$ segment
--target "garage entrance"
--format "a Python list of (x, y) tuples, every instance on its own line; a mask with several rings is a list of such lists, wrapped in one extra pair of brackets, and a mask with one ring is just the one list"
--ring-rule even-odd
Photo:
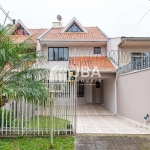
[(97, 80), (93, 82), (88, 82), (88, 84), (86, 84), (86, 80), (82, 81), (82, 86), (78, 87), (79, 85), (77, 84), (77, 96), (76, 126), (76, 133), (78, 134), (82, 133), (81, 134), (85, 133), (86, 134), (90, 133), (101, 134), (150, 134), (150, 130), (147, 129), (143, 127), (130, 122), (122, 118), (117, 116), (116, 104), (115, 83), (115, 78), (109, 78), (105, 79), (101, 79), (100, 86), (100, 88), (96, 88), (96, 82)]
[(77, 105), (88, 104), (96, 104), (104, 106), (114, 114), (117, 114), (117, 110), (116, 95), (116, 84), (115, 73), (101, 73), (101, 78), (88, 79), (80, 78), (77, 81)]
[(106, 107), (99, 104), (85, 104), (83, 105), (78, 105), (77, 108), (77, 114), (76, 118), (77, 120), (76, 133), (79, 134), (86, 134), (90, 133), (101, 134), (150, 134), (150, 130), (135, 124), (127, 121), (121, 118), (109, 111)]

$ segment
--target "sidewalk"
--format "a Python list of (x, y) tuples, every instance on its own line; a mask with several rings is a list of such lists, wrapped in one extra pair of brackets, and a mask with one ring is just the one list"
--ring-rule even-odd
[(124, 135), (108, 136), (104, 136), (84, 135), (77, 135), (76, 137), (75, 146), (75, 150), (150, 150), (150, 135), (127, 135), (129, 136)]

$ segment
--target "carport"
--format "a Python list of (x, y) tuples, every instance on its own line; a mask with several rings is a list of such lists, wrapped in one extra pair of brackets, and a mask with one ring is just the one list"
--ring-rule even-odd
[(78, 134), (86, 134), (90, 133), (103, 134), (150, 134), (150, 130), (143, 127), (130, 122), (124, 119), (119, 117), (107, 109), (104, 105), (98, 104), (85, 104), (81, 105), (78, 105), (77, 108), (77, 113), (76, 117), (77, 121), (76, 132)]
[[(93, 80), (90, 78), (82, 78), (82, 86), (82, 88), (84, 84), (84, 87), (82, 90), (80, 86), (80, 93), (81, 97), (77, 97), (76, 122), (76, 133), (78, 134), (82, 133), (81, 134), (85, 133), (86, 134), (90, 133), (103, 134), (150, 134), (150, 130), (145, 128), (145, 127), (127, 120), (119, 116), (117, 116), (117, 109), (116, 104), (117, 106), (116, 99), (117, 101), (116, 94), (116, 74), (114, 73), (107, 73), (102, 72), (101, 74), (101, 78), (93, 78)], [(100, 87), (96, 88), (96, 82), (99, 81), (100, 85)], [(80, 81), (81, 79), (79, 76), (78, 81)], [(78, 89), (78, 84), (77, 83), (77, 87)], [(77, 91), (77, 96), (78, 94), (78, 90)], [(82, 96), (82, 92), (84, 93)]]
[(100, 77), (92, 76), (94, 77), (83, 77), (79, 76), (77, 79), (77, 105), (90, 104), (105, 105), (106, 108), (115, 114), (117, 114), (117, 110), (116, 95), (116, 72), (102, 72), (101, 70), (100, 75)]

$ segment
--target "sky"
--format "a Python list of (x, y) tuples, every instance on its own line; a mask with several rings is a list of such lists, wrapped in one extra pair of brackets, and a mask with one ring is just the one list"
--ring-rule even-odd
[[(9, 13), (10, 17), (17, 20), (20, 19), (24, 23), (27, 28), (52, 28), (52, 22), (57, 21), (57, 16), (58, 14), (62, 16), (62, 20), (63, 26), (67, 25), (73, 17), (76, 17), (77, 19), (84, 27), (97, 26), (101, 29), (110, 37), (131, 36), (146, 37), (150, 37), (150, 11), (144, 18), (137, 26), (132, 32), (132, 29), (150, 8), (150, 0), (0, 0), (0, 5)], [(1, 25), (4, 22), (5, 16), (0, 9), (0, 21)], [(10, 23), (9, 19), (7, 19), (7, 23)]]

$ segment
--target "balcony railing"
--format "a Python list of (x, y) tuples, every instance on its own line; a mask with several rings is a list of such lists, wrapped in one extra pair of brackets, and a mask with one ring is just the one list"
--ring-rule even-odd
[(148, 68), (150, 68), (150, 55), (147, 55), (147, 56), (137, 59), (134, 61), (133, 61), (126, 65), (117, 69), (119, 70), (117, 71), (118, 75), (124, 74), (127, 73), (138, 70), (142, 70)]

